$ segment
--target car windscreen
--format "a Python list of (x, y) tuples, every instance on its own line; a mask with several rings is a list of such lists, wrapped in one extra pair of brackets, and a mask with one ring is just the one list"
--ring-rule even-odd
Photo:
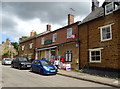
[(27, 58), (19, 58), (19, 61), (28, 61)]
[(5, 59), (5, 61), (11, 61), (11, 59)]
[(51, 62), (47, 61), (41, 61), (41, 64), (44, 65), (52, 65)]

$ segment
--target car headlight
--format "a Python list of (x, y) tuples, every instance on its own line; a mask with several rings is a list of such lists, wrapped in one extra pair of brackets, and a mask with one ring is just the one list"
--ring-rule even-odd
[(26, 64), (24, 63), (19, 63), (22, 64)]
[(46, 70), (49, 71), (49, 68), (45, 66), (42, 67)]
[(56, 69), (57, 69), (56, 65), (55, 68)]

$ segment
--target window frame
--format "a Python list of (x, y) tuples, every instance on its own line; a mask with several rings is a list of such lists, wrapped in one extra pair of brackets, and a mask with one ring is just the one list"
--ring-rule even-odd
[(57, 33), (54, 33), (52, 37), (52, 42), (56, 42), (57, 40)]
[(33, 43), (30, 43), (29, 45), (29, 49), (32, 49), (33, 47)]
[[(113, 12), (115, 8), (114, 7), (114, 3), (112, 2), (106, 5), (105, 6), (105, 15), (107, 15), (113, 13)], [(107, 6), (111, 4), (113, 9), (112, 11), (107, 13)]]
[[(97, 48), (95, 49), (89, 49), (89, 62), (92, 63), (101, 63), (101, 50), (104, 48)], [(95, 61), (92, 60), (92, 56), (91, 53), (96, 51), (99, 51), (100, 53), (99, 57), (100, 55), (100, 60), (98, 61), (95, 60)], [(96, 54), (95, 56), (97, 56)]]
[[(72, 38), (72, 34), (73, 34), (73, 28), (69, 28), (67, 29), (67, 38)], [(69, 34), (69, 31), (72, 31), (71, 34)], [(70, 36), (71, 35), (71, 36)]]
[(41, 39), (41, 44), (44, 45), (45, 39), (43, 36)]
[(22, 45), (22, 51), (25, 50), (25, 45)]
[[(112, 39), (112, 26), (111, 25), (108, 25), (100, 27), (101, 39), (101, 41), (107, 41)], [(110, 27), (110, 38), (103, 39), (103, 28), (108, 28), (106, 27)]]
[[(70, 50), (71, 51), (66, 51), (65, 54), (65, 62), (72, 62), (72, 56), (72, 51)], [(69, 58), (70, 58), (71, 58), (70, 60)], [(67, 55), (67, 56), (66, 57), (66, 55)], [(71, 55), (71, 56), (70, 56), (70, 55)]]

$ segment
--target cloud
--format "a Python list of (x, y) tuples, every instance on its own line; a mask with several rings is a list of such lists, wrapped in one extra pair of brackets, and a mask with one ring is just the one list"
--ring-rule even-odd
[(78, 15), (82, 16), (87, 14), (88, 12), (89, 14), (90, 8), (89, 10), (90, 4), (91, 3), (83, 2), (76, 3), (74, 2), (10, 2), (12, 3), (8, 2), (4, 2), (3, 4), (3, 8), (5, 12), (6, 11), (12, 14), (14, 14), (23, 20), (29, 20), (33, 19), (37, 17), (44, 23), (47, 23), (45, 22), (56, 24), (56, 23), (63, 24), (65, 23), (63, 23), (66, 18), (68, 13), (70, 13), (70, 8), (76, 9), (75, 10), (74, 14), (77, 16)]
[[(3, 2), (2, 5), (2, 33), (6, 34), (7, 35), (11, 36), (17, 40), (20, 37), (24, 35), (29, 35), (30, 31), (34, 30), (38, 33), (42, 32), (46, 30), (46, 24), (51, 24), (52, 26), (52, 30), (55, 30), (63, 26), (67, 25), (67, 15), (70, 13), (75, 15), (75, 21), (81, 20), (90, 13), (91, 7), (91, 3), (87, 2)], [(72, 8), (76, 11), (71, 11), (70, 8)]]

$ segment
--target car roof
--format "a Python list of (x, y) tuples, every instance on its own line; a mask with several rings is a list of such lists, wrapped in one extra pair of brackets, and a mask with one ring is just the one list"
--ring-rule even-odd
[(35, 61), (47, 61), (49, 60), (41, 59), (35, 59)]

